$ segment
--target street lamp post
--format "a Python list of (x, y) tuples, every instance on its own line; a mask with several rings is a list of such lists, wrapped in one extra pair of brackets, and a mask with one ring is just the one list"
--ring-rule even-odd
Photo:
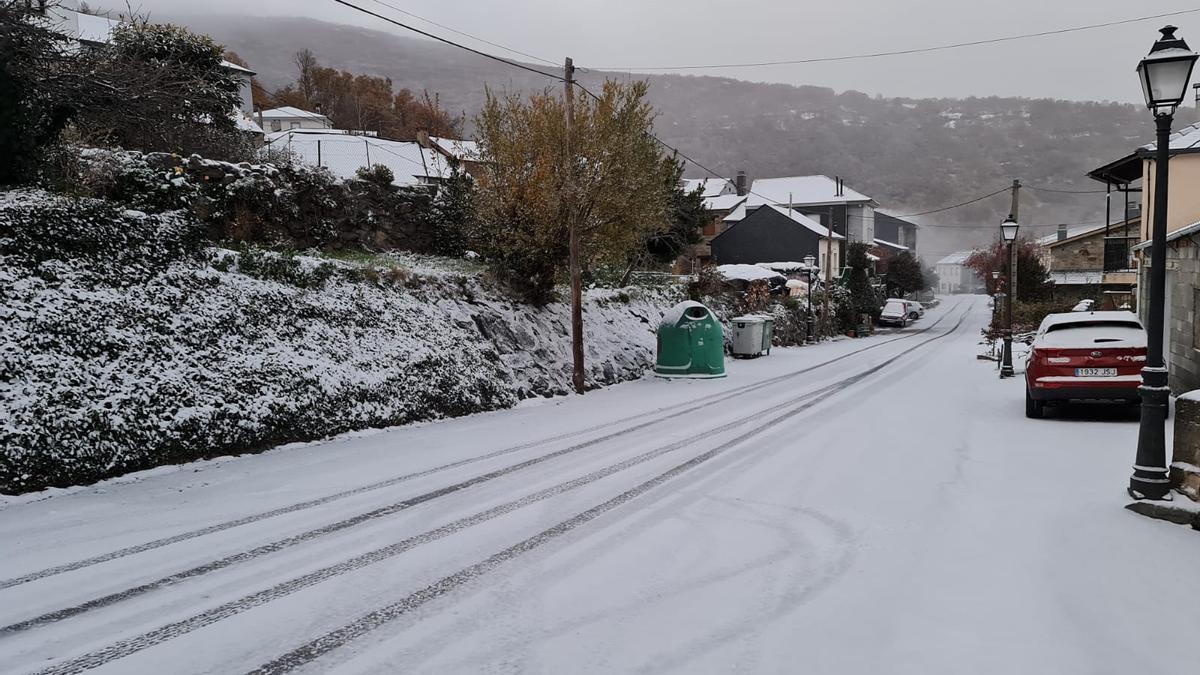
[(1169, 394), (1168, 375), (1163, 356), (1165, 287), (1165, 270), (1170, 134), (1174, 111), (1183, 100), (1197, 56), (1182, 39), (1175, 37), (1175, 26), (1165, 26), (1148, 55), (1138, 64), (1137, 71), (1147, 106), (1153, 113), (1156, 123), (1156, 147), (1150, 256), (1148, 309), (1145, 314), (1148, 343), (1146, 364), (1142, 371), (1142, 383), (1140, 387), (1141, 415), (1136, 459), (1128, 490), (1135, 499), (1168, 500), (1170, 491), (1166, 455), (1165, 426)]
[(808, 283), (807, 324), (806, 329), (808, 342), (815, 342), (815, 323), (812, 305), (812, 288), (814, 280), (814, 271), (813, 269), (816, 259), (812, 254), (804, 256), (804, 263), (806, 268)]
[(1006, 324), (1000, 373), (1001, 378), (1010, 377), (1015, 374), (1012, 359), (1012, 299), (1016, 289), (1012, 287), (1011, 281), (1014, 276), (1011, 272), (1014, 264), (1013, 252), (1019, 226), (1011, 213), (1001, 224), (1001, 234), (1007, 248), (1007, 264), (1010, 271), (1009, 278), (1010, 282), (1006, 292), (1005, 300)]

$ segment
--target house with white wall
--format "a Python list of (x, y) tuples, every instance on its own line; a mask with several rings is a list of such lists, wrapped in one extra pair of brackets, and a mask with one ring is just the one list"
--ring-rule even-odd
[(330, 119), (319, 112), (309, 111), (290, 106), (285, 106), (262, 111), (259, 115), (263, 129), (269, 133), (299, 129), (314, 130), (333, 129), (333, 124)]

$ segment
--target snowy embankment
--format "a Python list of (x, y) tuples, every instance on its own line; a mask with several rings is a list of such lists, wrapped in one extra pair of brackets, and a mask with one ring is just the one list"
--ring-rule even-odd
[[(411, 269), (402, 263), (381, 267), (254, 251), (239, 253), (209, 247), (195, 223), (178, 214), (148, 215), (95, 200), (71, 200), (28, 191), (0, 194), (0, 464), (0, 492), (11, 493), (91, 481), (153, 466), (266, 448), (279, 443), (315, 439), (355, 429), (387, 426), (508, 407), (524, 398), (567, 393), (570, 385), (569, 312), (565, 306), (530, 307), (512, 302), (475, 274)], [(657, 319), (677, 298), (634, 291), (591, 293), (586, 304), (588, 383), (592, 386), (640, 377), (652, 362)]]

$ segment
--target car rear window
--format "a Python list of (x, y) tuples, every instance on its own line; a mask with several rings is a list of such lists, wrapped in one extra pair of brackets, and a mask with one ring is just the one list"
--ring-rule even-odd
[(890, 301), (885, 304), (884, 311), (887, 312), (891, 312), (902, 313), (906, 311), (906, 307), (904, 303), (899, 301)]
[(1146, 343), (1146, 334), (1142, 327), (1136, 322), (1106, 320), (1107, 321), (1088, 321), (1064, 323), (1050, 326), (1040, 341), (1041, 346), (1068, 348), (1075, 347), (1144, 347)]
[(1139, 323), (1131, 321), (1109, 320), (1089, 320), (1087, 321), (1074, 321), (1070, 322), (1053, 324), (1047, 327), (1046, 333), (1064, 330), (1093, 327), (1114, 328), (1126, 328), (1141, 331), (1142, 327)]

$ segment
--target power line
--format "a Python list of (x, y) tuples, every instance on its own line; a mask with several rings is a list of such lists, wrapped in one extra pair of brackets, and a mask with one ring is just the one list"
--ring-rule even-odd
[(1022, 187), (1031, 189), (1036, 191), (1045, 192), (1065, 194), (1095, 194), (1106, 193), (1106, 190), (1068, 190), (1042, 187), (1033, 185), (1023, 184)]
[(1007, 186), (994, 192), (960, 203), (927, 211), (915, 213), (898, 215), (893, 217), (900, 218), (905, 218), (931, 214), (949, 210), (975, 203), (1010, 190), (1011, 188)]
[(381, 0), (370, 0), (373, 2), (405, 15), (451, 32), (458, 35), (472, 39), (497, 48), (557, 67), (559, 64), (526, 52), (521, 51), (451, 27), (420, 16)]
[(501, 63), (560, 81), (565, 81), (562, 76), (547, 72), (464, 45), (404, 23), (354, 4), (345, 0), (331, 0), (336, 3), (377, 18), (397, 26), (443, 43)]
[(919, 48), (829, 57), (818, 57), (784, 60), (700, 65), (617, 67), (595, 68), (599, 70), (629, 71), (636, 70), (641, 71), (660, 70), (664, 71), (737, 68), (782, 65), (790, 65), (857, 60), (940, 51), (1040, 37), (1082, 31), (1200, 12), (1200, 8), (1190, 9), (1073, 27), (1030, 33)]

